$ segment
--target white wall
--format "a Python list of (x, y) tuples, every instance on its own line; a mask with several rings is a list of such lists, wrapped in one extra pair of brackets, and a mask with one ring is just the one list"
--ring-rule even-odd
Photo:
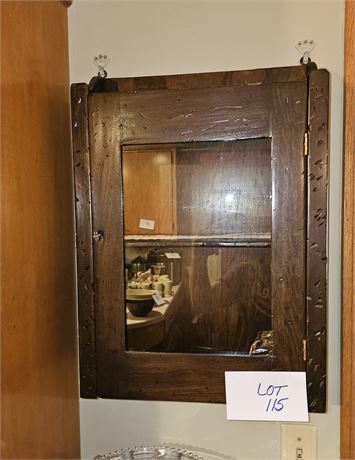
[[(237, 1), (172, 0), (156, 1), (102, 1), (75, 0), (69, 12), (71, 82), (88, 81), (97, 71), (92, 62), (94, 54), (105, 53), (111, 57), (108, 74), (114, 77), (218, 71), (297, 65), (300, 57), (294, 46), (299, 40), (312, 39), (317, 43), (312, 57), (320, 68), (327, 68), (331, 73), (331, 145), (330, 170), (329, 282), (329, 347), (328, 410), (326, 414), (311, 415), (311, 423), (318, 425), (320, 459), (339, 459), (339, 452), (340, 277), (342, 126), (343, 44), (343, 1)], [(182, 443), (213, 450), (242, 459), (280, 459), (280, 425), (276, 423), (252, 422), (226, 422), (225, 405), (187, 403), (97, 400), (81, 400), (81, 423), (82, 457), (89, 458), (97, 454), (131, 445), (158, 443)]]

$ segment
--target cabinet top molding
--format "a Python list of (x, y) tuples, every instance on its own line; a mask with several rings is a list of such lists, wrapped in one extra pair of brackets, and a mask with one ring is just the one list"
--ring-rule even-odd
[(116, 78), (105, 78), (98, 76), (93, 77), (89, 84), (89, 92), (111, 92), (130, 93), (151, 90), (176, 90), (191, 89), (214, 88), (230, 86), (256, 86), (267, 84), (298, 82), (305, 82), (308, 78), (309, 72), (318, 68), (314, 62), (309, 62), (308, 64), (288, 67), (231, 71), (214, 72), (157, 76), (128, 77)]

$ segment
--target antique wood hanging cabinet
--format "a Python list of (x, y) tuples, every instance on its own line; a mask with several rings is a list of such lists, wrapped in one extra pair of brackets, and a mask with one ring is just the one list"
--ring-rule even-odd
[[(73, 151), (75, 183), (81, 386), (81, 397), (92, 397), (215, 402), (225, 402), (224, 372), (235, 370), (277, 370), (306, 371), (310, 412), (325, 411), (326, 367), (326, 262), (328, 123), (329, 73), (310, 62), (296, 67), (170, 76), (107, 79), (98, 76), (88, 84), (72, 84)], [(129, 295), (144, 293), (140, 288), (159, 294), (151, 311), (143, 317), (132, 314)]]

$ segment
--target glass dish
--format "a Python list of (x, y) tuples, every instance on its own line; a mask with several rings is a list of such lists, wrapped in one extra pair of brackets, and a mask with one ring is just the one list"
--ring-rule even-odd
[(143, 446), (139, 447), (126, 448), (102, 455), (97, 455), (93, 460), (151, 460), (153, 459), (170, 460), (231, 460), (229, 457), (197, 451), (189, 451), (184, 448), (156, 446)]

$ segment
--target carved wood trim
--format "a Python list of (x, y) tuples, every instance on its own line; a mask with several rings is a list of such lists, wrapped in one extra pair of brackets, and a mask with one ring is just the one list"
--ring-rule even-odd
[(306, 296), (307, 318), (306, 332), (308, 353), (307, 360), (307, 372), (309, 411), (314, 412), (325, 412), (326, 406), (326, 333), (327, 303), (327, 189), (328, 177), (327, 173), (328, 155), (328, 147), (329, 75), (327, 71), (321, 70), (310, 71), (309, 80), (309, 108), (308, 119), (309, 141), (307, 192), (308, 197), (307, 260), (307, 292)]
[(342, 320), (342, 373), (341, 422), (341, 459), (348, 460), (355, 459), (355, 332), (355, 220), (355, 96), (355, 2), (348, 0), (345, 5), (345, 109), (345, 131), (344, 174), (343, 243), (343, 260), (342, 265), (343, 269), (342, 300), (343, 305)]
[(76, 222), (77, 266), (79, 331), (80, 373), (80, 392), (82, 397), (92, 398), (96, 396), (96, 357), (94, 291), (92, 226), (91, 203), (91, 174), (88, 119), (88, 86), (84, 84), (76, 84), (71, 87), (72, 111), (73, 148), (73, 157), (75, 192)]

